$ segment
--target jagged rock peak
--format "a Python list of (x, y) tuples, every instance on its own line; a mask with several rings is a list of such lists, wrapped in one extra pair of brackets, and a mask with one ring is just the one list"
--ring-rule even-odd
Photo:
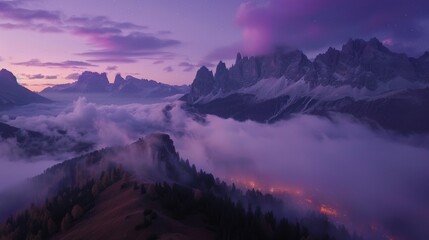
[(1, 69), (3, 70), (0, 70), (0, 84), (6, 84), (13, 85), (17, 85), (17, 80), (13, 73), (5, 69)]
[(107, 74), (105, 73), (100, 73), (96, 72), (84, 71), (79, 77), (78, 81), (86, 80), (90, 80), (90, 81), (94, 80), (103, 81), (107, 81), (108, 84)]
[(122, 74), (117, 73), (119, 74), (116, 74), (114, 82), (114, 85), (119, 85), (123, 83), (124, 81), (125, 83), (125, 79), (120, 75)]
[(238, 52), (236, 56), (236, 61), (235, 62), (236, 64), (242, 60), (242, 57), (240, 53)]
[(167, 150), (170, 153), (174, 154), (177, 152), (176, 151), (173, 140), (172, 140), (168, 134), (162, 133), (154, 133), (149, 135), (144, 139), (147, 141), (152, 144), (159, 149)]
[(208, 82), (213, 82), (214, 80), (213, 72), (208, 69), (207, 67), (203, 66), (197, 71), (197, 72), (196, 76), (195, 81), (200, 82), (205, 82), (210, 83)]
[(209, 94), (213, 89), (215, 85), (214, 77), (212, 71), (210, 71), (207, 67), (203, 66), (197, 71), (197, 73), (195, 79), (192, 84), (191, 87), (191, 91), (193, 94), (193, 99), (200, 97), (200, 96)]
[(391, 53), (391, 51), (381, 42), (376, 38), (373, 38), (368, 41), (366, 41), (362, 39), (350, 39), (347, 43), (343, 45), (342, 50), (343, 54), (348, 54), (358, 56), (362, 55), (367, 48), (368, 48), (386, 53)]
[(216, 71), (216, 73), (221, 72), (227, 70), (226, 64), (224, 62), (220, 61), (217, 66)]

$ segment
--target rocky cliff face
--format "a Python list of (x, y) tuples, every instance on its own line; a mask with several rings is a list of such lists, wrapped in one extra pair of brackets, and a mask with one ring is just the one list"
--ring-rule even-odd
[(101, 73), (85, 71), (80, 75), (78, 80), (74, 86), (76, 90), (83, 92), (107, 92), (109, 87), (109, 82), (106, 73)]
[(405, 55), (392, 52), (376, 39), (372, 39), (367, 42), (363, 40), (358, 39), (356, 40), (351, 40), (342, 47), (341, 51), (330, 48), (327, 52), (316, 57), (313, 65), (315, 72), (313, 78), (309, 78), (314, 84), (331, 85), (335, 86), (348, 85), (355, 88), (366, 88), (370, 90), (376, 90), (379, 85), (390, 81), (396, 78), (400, 78), (411, 82), (424, 80), (419, 77), (419, 70), (413, 64), (411, 59)]
[(303, 52), (297, 50), (293, 51), (279, 50), (270, 55), (253, 57), (243, 57), (238, 53), (235, 64), (231, 68), (227, 69), (224, 63), (220, 62), (217, 67), (214, 76), (207, 68), (203, 67), (198, 72), (187, 100), (191, 102), (198, 100), (201, 96), (214, 95), (221, 93), (230, 93), (240, 89), (249, 87), (254, 85), (263, 79), (274, 79), (285, 78), (290, 84), (302, 80), (311, 88), (319, 86), (330, 86), (334, 87), (347, 86), (351, 88), (373, 91), (380, 89), (384, 85), (396, 85), (391, 88), (406, 88), (410, 86), (429, 84), (429, 52), (417, 59), (410, 58), (404, 54), (394, 53), (387, 48), (376, 38), (367, 41), (359, 39), (351, 40), (344, 44), (341, 50), (330, 48), (324, 53), (317, 56), (314, 61), (310, 61)]
[(234, 65), (228, 69), (223, 62), (219, 63), (214, 74), (204, 67), (199, 70), (192, 86), (190, 93), (182, 98), (190, 106), (190, 110), (238, 120), (252, 120), (260, 122), (269, 123), (290, 117), (298, 113), (327, 115), (331, 112), (347, 113), (371, 124), (403, 133), (414, 133), (429, 132), (429, 115), (425, 113), (429, 103), (429, 52), (418, 58), (411, 58), (406, 55), (392, 52), (376, 39), (366, 41), (357, 39), (348, 41), (340, 50), (331, 48), (311, 61), (300, 51), (277, 51), (271, 55), (252, 57), (243, 57), (238, 54)]

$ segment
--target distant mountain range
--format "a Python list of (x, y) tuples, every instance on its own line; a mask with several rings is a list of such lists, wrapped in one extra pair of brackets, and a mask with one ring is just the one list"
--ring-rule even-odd
[(340, 50), (329, 48), (326, 53), (320, 54), (312, 61), (300, 50), (289, 51), (280, 50), (268, 55), (252, 57), (243, 57), (238, 54), (234, 65), (228, 69), (223, 61), (219, 63), (214, 74), (205, 67), (199, 69), (192, 84), (190, 93), (181, 98), (187, 102), (188, 110), (201, 113), (212, 114), (225, 118), (232, 118), (243, 121), (248, 120), (269, 123), (288, 118), (297, 113), (327, 115), (331, 112), (348, 113), (375, 126), (403, 133), (414, 133), (429, 132), (429, 55), (429, 51), (417, 59), (393, 52), (383, 45), (379, 40), (374, 38), (368, 41), (357, 39), (348, 41)]
[(140, 79), (131, 76), (127, 76), (124, 79), (120, 74), (116, 75), (115, 80), (113, 84), (109, 83), (106, 73), (99, 73), (86, 71), (81, 74), (76, 82), (65, 84), (56, 85), (45, 89), (40, 93), (104, 93), (116, 96), (137, 97), (149, 97), (151, 98), (166, 97), (189, 92), (189, 86), (184, 85), (180, 86), (176, 86), (160, 83), (152, 80)]
[(0, 110), (6, 108), (21, 105), (25, 105), (31, 103), (48, 103), (51, 101), (39, 95), (18, 84), (16, 77), (10, 72), (8, 70), (2, 69), (0, 72)]

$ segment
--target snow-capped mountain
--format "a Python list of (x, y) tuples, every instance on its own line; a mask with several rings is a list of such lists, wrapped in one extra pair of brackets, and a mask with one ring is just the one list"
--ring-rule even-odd
[(86, 71), (81, 74), (76, 82), (68, 84), (62, 84), (47, 88), (42, 91), (42, 93), (106, 93), (118, 96), (147, 97), (165, 97), (174, 95), (187, 93), (189, 91), (189, 87), (185, 85), (183, 86), (176, 86), (160, 83), (152, 80), (140, 79), (131, 76), (127, 76), (124, 79), (120, 74), (116, 75), (115, 80), (113, 84), (109, 83), (106, 73), (99, 73)]
[(23, 105), (31, 103), (47, 103), (51, 101), (37, 94), (18, 84), (16, 77), (9, 71), (3, 68), (0, 72), (0, 109), (19, 105)]
[(350, 40), (339, 50), (330, 47), (326, 53), (320, 54), (312, 62), (300, 50), (289, 51), (278, 50), (270, 55), (251, 57), (243, 57), (238, 54), (234, 65), (228, 70), (223, 62), (219, 63), (214, 74), (205, 67), (200, 68), (191, 87), (191, 92), (182, 98), (188, 103), (189, 109), (202, 113), (214, 114), (226, 118), (234, 118), (238, 120), (253, 120), (268, 123), (287, 118), (296, 113), (325, 115), (331, 112), (349, 113), (360, 119), (385, 128), (406, 133), (425, 132), (429, 131), (429, 114), (426, 110), (429, 106), (429, 52), (418, 58), (413, 58), (391, 51), (375, 38), (368, 41), (358, 39)]

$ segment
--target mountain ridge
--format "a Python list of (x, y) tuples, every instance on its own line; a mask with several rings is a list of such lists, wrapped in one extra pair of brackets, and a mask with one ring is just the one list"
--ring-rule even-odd
[(76, 82), (65, 84), (61, 84), (51, 87), (46, 88), (40, 92), (43, 93), (100, 93), (111, 94), (115, 96), (159, 97), (166, 97), (178, 94), (184, 94), (188, 92), (189, 88), (185, 85), (180, 86), (176, 85), (170, 85), (154, 81), (155, 80), (139, 79), (129, 75), (124, 78), (119, 74), (116, 75), (113, 83), (110, 83), (107, 77), (106, 73), (101, 73), (85, 71), (81, 74)]
[(212, 114), (224, 118), (233, 118), (240, 121), (251, 120), (264, 123), (270, 123), (291, 117), (295, 114), (301, 113), (326, 116), (333, 112), (349, 114), (371, 125), (407, 134), (429, 132), (429, 124), (421, 124), (429, 122), (429, 115), (424, 111), (429, 105), (429, 52), (417, 58), (409, 57), (404, 54), (392, 52), (377, 39), (373, 38), (367, 41), (360, 39), (351, 39), (339, 50), (330, 47), (325, 53), (320, 54), (312, 61), (300, 50), (285, 51), (279, 50), (269, 55), (250, 57), (244, 57), (238, 52), (235, 63), (228, 70), (222, 60), (218, 65), (214, 74), (205, 67), (199, 69), (192, 84), (190, 93), (181, 98), (186, 104), (188, 110), (205, 114)]

